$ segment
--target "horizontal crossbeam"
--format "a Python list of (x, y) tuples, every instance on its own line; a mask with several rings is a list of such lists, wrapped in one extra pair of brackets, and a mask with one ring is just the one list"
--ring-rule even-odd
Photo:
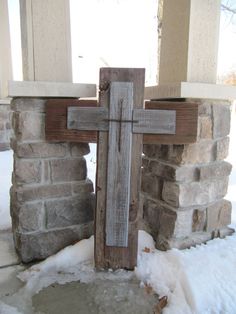
[(160, 109), (155, 110), (135, 109), (133, 112), (133, 120), (138, 121), (137, 123), (133, 124), (133, 133), (137, 133), (162, 134), (175, 134), (176, 118), (176, 112), (173, 110), (158, 110)]
[(93, 108), (87, 107), (83, 108), (73, 107), (68, 107), (67, 125), (68, 129), (82, 130), (87, 131), (91, 130), (92, 131), (108, 131), (109, 126), (108, 119), (108, 109), (106, 108), (101, 107)]
[[(47, 101), (46, 108), (46, 124), (45, 128), (46, 140), (50, 142), (72, 142), (97, 143), (97, 131), (79, 130), (73, 129), (67, 129), (67, 108), (73, 106), (74, 108), (93, 107), (98, 109), (96, 100), (59, 99), (51, 99)], [(197, 136), (198, 114), (198, 105), (195, 103), (175, 101), (145, 101), (145, 111), (156, 109), (161, 110), (176, 111), (176, 121), (175, 134), (144, 134), (143, 139), (143, 144), (187, 144), (196, 142)]]
[(134, 109), (132, 115), (132, 119), (108, 119), (108, 109), (100, 107), (94, 108), (88, 108), (68, 107), (68, 112), (67, 125), (68, 129), (82, 130), (86, 131), (108, 131), (109, 126), (109, 122), (126, 123), (132, 123), (132, 132), (140, 134), (146, 133), (153, 134), (175, 134), (176, 118), (176, 112), (173, 110), (156, 110)]

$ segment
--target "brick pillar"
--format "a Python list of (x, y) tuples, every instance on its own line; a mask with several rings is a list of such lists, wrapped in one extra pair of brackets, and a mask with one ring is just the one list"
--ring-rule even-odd
[(224, 160), (227, 156), (228, 152), (230, 124), (230, 103), (226, 101), (199, 100), (199, 114), (198, 139), (196, 143), (185, 145), (144, 145), (142, 188), (144, 200), (143, 213), (144, 223), (156, 240), (157, 248), (164, 250), (171, 248), (185, 248), (211, 239), (215, 237), (222, 237), (231, 234), (233, 230), (227, 227), (231, 220), (231, 203), (223, 198), (227, 194), (228, 180), (231, 170), (231, 165)]
[(89, 153), (89, 144), (70, 143), (46, 143), (44, 134), (45, 116), (45, 105), (46, 99), (40, 98), (14, 98), (11, 105), (13, 112), (13, 125), (15, 137), (12, 141), (12, 147), (14, 151), (14, 167), (11, 192), (11, 213), (13, 224), (13, 231), (16, 249), (24, 262), (45, 258), (53, 254), (62, 248), (83, 238), (90, 236), (93, 232), (93, 213), (94, 203), (93, 184), (87, 177), (86, 161), (83, 156)]

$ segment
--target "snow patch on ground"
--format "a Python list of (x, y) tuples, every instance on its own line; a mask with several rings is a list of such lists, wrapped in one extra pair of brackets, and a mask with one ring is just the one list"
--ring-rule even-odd
[[(180, 251), (175, 249), (163, 252), (154, 249), (154, 242), (151, 236), (143, 231), (139, 231), (139, 245), (138, 264), (136, 268), (135, 273), (139, 280), (144, 284), (151, 285), (155, 292), (161, 296), (168, 295), (168, 304), (163, 313), (166, 314), (186, 314), (190, 313), (199, 314), (210, 314), (223, 313), (234, 314), (236, 310), (235, 300), (236, 286), (236, 235), (223, 239), (215, 239), (197, 247)], [(23, 272), (19, 275), (20, 279), (26, 282), (25, 289), (33, 294), (39, 291), (44, 287), (48, 286), (54, 282), (63, 283), (71, 281), (79, 280), (83, 282), (90, 282), (96, 279), (118, 280), (121, 278), (130, 278), (134, 273), (121, 270), (116, 272), (95, 272), (93, 258), (94, 239), (93, 237), (87, 240), (83, 240), (72, 246), (67, 247), (55, 255)]]
[(13, 152), (11, 151), (3, 151), (5, 152), (0, 152), (0, 230), (5, 230), (11, 228), (11, 220), (9, 206), (10, 208), (10, 200), (9, 191), (11, 184), (11, 177), (13, 166)]
[(93, 183), (95, 187), (96, 168), (96, 160), (97, 144), (95, 144), (91, 143), (90, 145), (89, 143), (90, 149), (90, 154), (86, 155), (85, 157), (87, 165), (87, 176)]
[(226, 313), (236, 313), (235, 297), (236, 289), (236, 234), (225, 239), (215, 239), (197, 247), (180, 251), (175, 249), (165, 252), (156, 251), (149, 253), (142, 253), (139, 257), (136, 272), (137, 277), (145, 283), (150, 284), (153, 288), (160, 296), (167, 295), (169, 302), (163, 314), (175, 314), (180, 313), (184, 314), (191, 313), (201, 314)]
[(22, 312), (19, 312), (16, 308), (6, 304), (0, 301), (0, 314), (22, 314)]
[[(88, 239), (82, 240), (75, 244), (65, 248), (56, 254), (48, 258), (42, 262), (34, 265), (26, 271), (22, 272), (17, 277), (26, 283), (26, 289), (32, 293), (37, 293), (43, 288), (48, 286), (56, 282), (61, 284), (73, 281), (90, 282), (95, 279), (105, 279), (112, 280), (128, 278), (134, 274), (123, 270), (104, 272), (96, 272), (94, 268), (94, 236), (92, 236)], [(155, 245), (152, 237), (144, 231), (140, 230), (139, 233), (139, 242), (138, 247), (139, 255), (146, 247), (154, 251)]]

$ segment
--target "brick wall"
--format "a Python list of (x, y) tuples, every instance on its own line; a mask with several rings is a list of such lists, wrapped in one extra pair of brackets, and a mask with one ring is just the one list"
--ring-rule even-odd
[(23, 261), (27, 262), (37, 259), (42, 259), (56, 252), (67, 245), (71, 244), (80, 239), (90, 236), (93, 232), (93, 217), (94, 203), (93, 184), (87, 177), (87, 170), (84, 155), (89, 154), (89, 144), (70, 143), (46, 143), (44, 131), (45, 121), (45, 105), (46, 99), (32, 98), (14, 98), (11, 107), (13, 111), (13, 127), (15, 135), (11, 145), (14, 152), (14, 159), (13, 184), (11, 190), (11, 213), (13, 225), (13, 231), (16, 248)]
[(206, 241), (217, 236), (222, 237), (233, 232), (227, 226), (231, 220), (231, 203), (223, 198), (227, 194), (228, 180), (231, 170), (231, 165), (224, 160), (228, 154), (230, 123), (230, 102), (221, 101), (199, 100), (199, 114), (198, 139), (196, 143), (187, 145), (144, 145), (142, 187), (144, 203), (143, 208), (144, 225), (152, 234), (157, 241), (157, 247), (164, 250), (172, 247), (183, 248)]

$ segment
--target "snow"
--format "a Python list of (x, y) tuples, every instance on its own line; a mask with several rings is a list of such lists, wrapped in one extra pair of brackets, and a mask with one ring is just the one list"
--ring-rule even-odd
[(23, 314), (16, 309), (16, 308), (6, 304), (0, 301), (0, 314)]
[(225, 239), (215, 239), (209, 242), (205, 245), (200, 245), (195, 248), (188, 249), (180, 251), (175, 249), (165, 252), (161, 252), (157, 250), (150, 253), (142, 253), (138, 259), (138, 265), (136, 269), (136, 275), (141, 281), (152, 286), (155, 291), (161, 296), (167, 295), (169, 300), (168, 305), (163, 312), (165, 314), (175, 314), (179, 313), (183, 314), (194, 313), (198, 314), (229, 313), (236, 313), (235, 299), (236, 285), (236, 236), (234, 235)]
[(85, 156), (87, 164), (87, 174), (88, 178), (92, 180), (92, 181), (95, 186), (95, 182), (96, 166), (96, 152), (97, 144), (90, 144), (90, 154), (89, 154)]
[(149, 250), (154, 250), (155, 248), (155, 243), (151, 235), (150, 235), (146, 232), (142, 230), (139, 230), (138, 237), (138, 254), (141, 254), (145, 249), (146, 248), (151, 249)]
[(11, 184), (11, 176), (13, 165), (13, 155), (12, 151), (3, 151), (5, 152), (0, 152), (0, 201), (0, 230), (3, 230), (11, 228), (11, 220), (9, 206), (10, 208), (10, 202), (9, 191)]

